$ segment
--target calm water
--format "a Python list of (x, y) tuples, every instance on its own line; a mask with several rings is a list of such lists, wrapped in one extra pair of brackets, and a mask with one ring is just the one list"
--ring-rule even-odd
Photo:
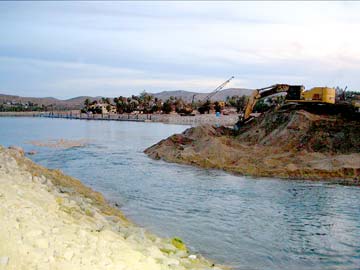
[[(233, 176), (219, 171), (201, 169), (151, 160), (141, 152), (147, 147), (172, 134), (183, 131), (186, 127), (153, 123), (109, 122), (30, 118), (0, 118), (0, 144), (7, 146), (14, 144), (23, 146), (26, 150), (36, 150), (40, 152), (31, 158), (43, 165), (53, 168), (59, 168), (65, 172), (80, 179), (86, 184), (104, 193), (107, 198), (120, 204), (123, 211), (136, 223), (164, 237), (179, 236), (185, 240), (193, 251), (201, 253), (219, 262), (231, 265), (239, 269), (360, 269), (360, 188), (301, 181), (288, 181), (272, 179), (253, 179)], [(35, 147), (25, 142), (32, 140), (61, 139), (88, 139), (92, 142), (86, 147), (63, 150)]]

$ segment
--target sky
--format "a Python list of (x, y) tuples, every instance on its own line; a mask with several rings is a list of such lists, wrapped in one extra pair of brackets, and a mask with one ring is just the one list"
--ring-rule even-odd
[(346, 87), (351, 90), (360, 90), (360, 2), (207, 2), (203, 1), (163, 2), (58, 2), (4, 2), (0, 1), (0, 93), (26, 96), (68, 98), (84, 95), (95, 96), (127, 96), (145, 91), (156, 92), (167, 90), (182, 90), (202, 92), (209, 92), (232, 76), (236, 77), (226, 86), (255, 89), (278, 83), (300, 84), (309, 89), (316, 86)]

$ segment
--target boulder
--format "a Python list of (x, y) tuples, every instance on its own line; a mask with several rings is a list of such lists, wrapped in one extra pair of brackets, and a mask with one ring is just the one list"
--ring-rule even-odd
[(22, 147), (11, 145), (13, 146), (9, 146), (8, 149), (17, 151), (19, 153), (22, 155), (26, 154), (25, 153), (23, 149), (24, 148), (20, 148)]

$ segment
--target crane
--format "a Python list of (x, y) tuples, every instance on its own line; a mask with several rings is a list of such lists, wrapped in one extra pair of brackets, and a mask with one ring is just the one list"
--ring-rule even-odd
[(211, 92), (203, 99), (203, 103), (198, 109), (198, 110), (200, 113), (201, 114), (205, 113), (207, 110), (208, 114), (210, 110), (210, 99), (215, 95), (221, 91), (233, 78), (234, 80), (234, 76), (231, 76), (231, 77), (216, 88)]
[(231, 76), (231, 77), (220, 85), (205, 97), (205, 100), (208, 101), (216, 94), (222, 90), (233, 78), (234, 80), (234, 76)]

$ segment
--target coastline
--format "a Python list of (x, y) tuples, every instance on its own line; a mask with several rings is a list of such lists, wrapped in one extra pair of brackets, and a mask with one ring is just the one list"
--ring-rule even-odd
[(112, 121), (119, 121), (142, 122), (158, 122), (167, 124), (188, 125), (196, 126), (200, 125), (209, 124), (221, 126), (233, 126), (237, 122), (239, 117), (238, 114), (222, 115), (218, 117), (214, 114), (206, 114), (191, 116), (183, 116), (176, 114), (107, 114), (89, 115), (82, 113), (81, 115), (78, 111), (66, 112), (62, 112), (57, 112), (52, 113), (46, 112), (0, 112), (0, 117), (35, 117), (58, 118), (64, 119), (85, 120)]
[(110, 205), (101, 194), (85, 186), (78, 180), (64, 174), (58, 170), (50, 170), (34, 163), (17, 149), (6, 149), (0, 146), (0, 247), (0, 269), (140, 269), (218, 269), (224, 269), (197, 254), (191, 254), (179, 238), (163, 239), (131, 223), (120, 210)]
[(0, 112), (0, 117), (35, 117), (41, 115), (41, 112), (35, 111), (31, 111), (29, 112)]
[(234, 134), (234, 131), (223, 127), (205, 126), (192, 127), (186, 130), (181, 134), (175, 134), (146, 149), (144, 153), (154, 159), (160, 159), (169, 162), (196, 166), (209, 169), (219, 169), (237, 175), (257, 177), (272, 177), (284, 179), (327, 181), (347, 185), (360, 185), (360, 159), (358, 135), (359, 131), (359, 123), (355, 121), (351, 122), (336, 118), (319, 116), (303, 111), (297, 111), (286, 113), (271, 113), (244, 127), (239, 134)]

